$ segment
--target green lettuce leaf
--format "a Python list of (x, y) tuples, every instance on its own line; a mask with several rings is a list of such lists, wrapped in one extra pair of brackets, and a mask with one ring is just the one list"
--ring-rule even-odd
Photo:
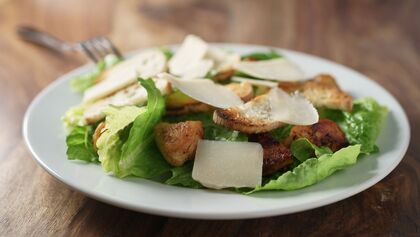
[(97, 148), (103, 170), (108, 173), (112, 173), (117, 176), (121, 176), (120, 175), (119, 163), (121, 155), (121, 150), (122, 146), (128, 137), (128, 131), (130, 130), (131, 126), (130, 126), (137, 116), (141, 114), (146, 112), (146, 108), (141, 106), (141, 108), (134, 106), (117, 107), (109, 106), (102, 111), (106, 116), (105, 123), (105, 127), (104, 131), (99, 138), (96, 143)]
[(174, 53), (171, 49), (164, 47), (160, 48), (160, 49), (165, 56), (167, 60), (169, 60), (173, 57)]
[(176, 167), (171, 169), (172, 175), (172, 177), (165, 181), (166, 184), (194, 188), (203, 188), (203, 186), (192, 178), (192, 172), (193, 164), (194, 163), (190, 162), (189, 163), (184, 165), (180, 167)]
[(281, 142), (282, 141), (289, 136), (290, 132), (293, 127), (293, 125), (287, 125), (273, 130), (270, 132), (273, 137), (277, 140)]
[(92, 137), (94, 130), (94, 126), (76, 126), (69, 134), (66, 139), (67, 149), (66, 153), (69, 160), (82, 160), (88, 162), (98, 162), (98, 155), (93, 146)]
[(79, 126), (83, 126), (85, 124), (83, 115), (85, 108), (83, 105), (78, 105), (80, 106), (76, 106), (72, 107), (66, 111), (64, 117), (63, 115), (62, 120), (63, 122), (65, 127), (68, 131), (72, 131), (75, 127)]
[(292, 154), (295, 158), (301, 162), (303, 162), (308, 159), (315, 156), (320, 157), (325, 154), (332, 154), (333, 152), (327, 147), (319, 147), (311, 143), (308, 139), (304, 138), (300, 138), (292, 142), (290, 149)]
[(247, 194), (265, 190), (294, 190), (303, 188), (312, 185), (321, 181), (335, 172), (335, 171), (343, 169), (357, 163), (357, 158), (360, 153), (361, 145), (353, 145), (342, 149), (332, 154), (324, 154), (317, 158), (312, 158), (308, 159), (290, 171), (284, 173), (275, 179), (246, 193)]
[(375, 144), (376, 140), (380, 133), (383, 124), (388, 113), (388, 109), (380, 104), (372, 98), (362, 98), (354, 101), (353, 111), (351, 113), (337, 110), (325, 109), (320, 109), (320, 117), (331, 119), (337, 123), (346, 135), (346, 137), (350, 144), (362, 144), (361, 153), (366, 154), (377, 153), (379, 150)]
[(122, 61), (123, 60), (115, 55), (110, 54), (106, 56), (103, 60), (99, 61), (95, 66), (95, 68), (88, 72), (78, 76), (73, 79), (70, 83), (71, 89), (76, 92), (83, 92), (90, 87), (94, 85), (96, 80), (101, 73), (106, 69), (109, 68)]
[(259, 61), (264, 60), (268, 60), (273, 59), (280, 58), (283, 56), (273, 50), (272, 50), (268, 52), (256, 52), (244, 55), (241, 56), (242, 59), (246, 59), (250, 58)]
[(121, 157), (119, 163), (120, 173), (118, 174), (122, 177), (130, 175), (146, 178), (156, 178), (161, 176), (165, 173), (169, 171), (170, 167), (159, 152), (154, 141), (153, 131), (154, 127), (161, 119), (165, 111), (165, 100), (158, 89), (155, 87), (154, 83), (151, 79), (147, 80), (139, 79), (140, 83), (148, 91), (148, 99), (146, 111), (140, 114), (136, 117), (130, 130), (126, 142), (122, 145), (121, 152)]
[(169, 116), (164, 118), (165, 122), (175, 123), (185, 121), (200, 121), (203, 123), (204, 131), (204, 139), (208, 140), (227, 141), (248, 141), (247, 135), (238, 131), (232, 130), (221, 126), (214, 123), (212, 117), (212, 113), (207, 113), (203, 112), (201, 113), (194, 113), (178, 116)]

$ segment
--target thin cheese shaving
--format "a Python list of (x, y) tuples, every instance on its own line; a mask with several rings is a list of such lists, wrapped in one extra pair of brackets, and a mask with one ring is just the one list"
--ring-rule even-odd
[(172, 85), (174, 87), (178, 89), (185, 94), (199, 101), (217, 108), (227, 108), (243, 104), (243, 102), (238, 95), (226, 87), (215, 83), (211, 80), (207, 79), (181, 79), (167, 73), (162, 73), (158, 75), (158, 78), (168, 80)]
[(277, 59), (258, 61), (242, 61), (236, 64), (235, 68), (239, 71), (256, 78), (271, 80), (286, 81), (293, 81), (300, 80), (304, 79), (304, 75), (300, 68), (296, 65), (287, 60), (282, 58)]

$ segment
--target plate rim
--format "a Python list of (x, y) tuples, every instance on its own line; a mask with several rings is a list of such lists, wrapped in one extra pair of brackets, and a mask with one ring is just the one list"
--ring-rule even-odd
[[(359, 72), (351, 68), (327, 59), (318, 56), (296, 51), (272, 46), (252, 44), (230, 43), (219, 43), (210, 43), (208, 45), (237, 48), (261, 48), (272, 49), (278, 51), (291, 53), (321, 61), (331, 64), (335, 67), (339, 67), (343, 69), (350, 70), (358, 76), (368, 80), (376, 86), (382, 89), (388, 96), (394, 100), (403, 120), (398, 123), (408, 132), (404, 134), (404, 142), (396, 160), (378, 175), (376, 175), (350, 191), (346, 193), (341, 193), (331, 196), (320, 201), (308, 202), (298, 207), (288, 208), (282, 208), (267, 210), (220, 213), (189, 212), (188, 210), (183, 212), (170, 210), (164, 210), (157, 208), (149, 207), (140, 203), (136, 205), (132, 205), (116, 199), (109, 198), (92, 191), (81, 188), (65, 180), (56, 172), (47, 165), (35, 151), (30, 141), (28, 132), (29, 118), (34, 109), (39, 102), (48, 92), (52, 91), (59, 85), (68, 79), (70, 74), (79, 74), (95, 64), (89, 63), (76, 68), (60, 76), (41, 90), (32, 100), (30, 104), (27, 108), (23, 119), (22, 134), (26, 145), (31, 154), (32, 158), (45, 170), (52, 176), (72, 189), (76, 190), (91, 198), (114, 206), (145, 213), (170, 217), (186, 218), (191, 219), (213, 219), (217, 220), (232, 219), (246, 219), (272, 216), (290, 214), (320, 207), (340, 201), (353, 196), (371, 187), (380, 181), (392, 172), (398, 165), (404, 157), (410, 144), (411, 134), (411, 129), (407, 115), (400, 103), (390, 92), (375, 81)], [(147, 47), (134, 50), (124, 54), (125, 57), (129, 57), (141, 51), (155, 47)], [(176, 48), (180, 44), (166, 45), (164, 47)]]

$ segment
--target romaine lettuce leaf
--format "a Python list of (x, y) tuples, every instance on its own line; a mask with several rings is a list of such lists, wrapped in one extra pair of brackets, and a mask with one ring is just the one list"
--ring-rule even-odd
[(85, 108), (83, 105), (78, 105), (80, 106), (76, 106), (72, 107), (66, 111), (64, 117), (63, 115), (62, 120), (67, 131), (72, 131), (75, 127), (80, 126), (84, 126), (85, 124), (83, 115)]
[(248, 194), (265, 190), (291, 190), (300, 189), (304, 187), (312, 185), (321, 181), (336, 171), (343, 169), (356, 163), (358, 155), (360, 154), (361, 145), (351, 145), (332, 154), (324, 154), (317, 158), (310, 158), (300, 164), (292, 170), (285, 173), (263, 185), (245, 193)]
[(375, 144), (376, 140), (379, 135), (382, 125), (388, 113), (388, 109), (380, 104), (372, 98), (363, 98), (354, 101), (353, 111), (351, 113), (337, 110), (325, 109), (320, 109), (320, 117), (330, 119), (336, 122), (344, 132), (350, 144), (362, 144), (361, 153), (368, 154), (378, 152), (378, 148)]
[(66, 153), (69, 160), (82, 160), (88, 162), (98, 162), (98, 155), (95, 150), (93, 146), (92, 137), (94, 131), (94, 127), (86, 125), (86, 126), (75, 126), (66, 139), (67, 149)]
[(194, 188), (203, 188), (203, 186), (192, 178), (192, 172), (193, 164), (194, 163), (190, 162), (180, 167), (176, 167), (171, 169), (172, 174), (171, 178), (165, 181), (166, 184)]
[(120, 176), (119, 162), (121, 155), (121, 149), (123, 144), (127, 139), (127, 132), (131, 127), (129, 126), (134, 120), (137, 116), (147, 111), (145, 107), (127, 106), (118, 108), (118, 107), (109, 106), (102, 111), (106, 115), (105, 124), (105, 131), (101, 135), (97, 141), (96, 145), (98, 149), (99, 158), (104, 171), (108, 173), (112, 173), (117, 176)]
[(95, 68), (88, 72), (78, 76), (73, 79), (70, 83), (71, 89), (76, 92), (83, 92), (90, 87), (94, 85), (97, 78), (104, 70), (122, 61), (123, 60), (115, 55), (110, 54), (106, 56), (103, 60), (99, 61), (95, 66)]
[(268, 52), (256, 52), (244, 55), (241, 56), (242, 60), (247, 59), (251, 59), (259, 61), (264, 60), (268, 60), (273, 59), (280, 58), (283, 56), (273, 50), (272, 50)]
[(325, 154), (332, 154), (333, 152), (327, 147), (319, 147), (311, 143), (308, 139), (304, 138), (300, 138), (292, 142), (290, 149), (292, 154), (295, 158), (301, 162), (303, 162), (308, 159), (315, 156), (320, 157)]
[(123, 177), (125, 176), (132, 175), (145, 178), (157, 178), (165, 173), (169, 171), (170, 167), (159, 152), (154, 141), (153, 131), (154, 127), (161, 119), (165, 111), (165, 100), (158, 89), (155, 87), (154, 83), (151, 79), (147, 80), (139, 79), (140, 83), (148, 91), (148, 99), (146, 111), (138, 115), (135, 119), (131, 128), (127, 139), (121, 147), (121, 157), (119, 161), (119, 165), (120, 171), (119, 176)]

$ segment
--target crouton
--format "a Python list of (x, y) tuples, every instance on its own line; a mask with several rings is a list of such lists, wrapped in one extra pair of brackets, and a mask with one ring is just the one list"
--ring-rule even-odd
[(337, 109), (347, 111), (352, 111), (352, 97), (348, 94), (341, 90), (333, 77), (329, 75), (325, 74), (320, 74), (313, 79), (301, 82), (279, 82), (279, 87), (289, 93), (292, 93), (296, 91), (300, 92), (316, 107), (325, 107), (333, 109)]
[(271, 110), (269, 102), (268, 95), (266, 94), (257, 97), (245, 104), (239, 107), (234, 107), (226, 109), (218, 109), (214, 111), (213, 117), (213, 121), (217, 124), (236, 130), (249, 134), (267, 132), (282, 126), (286, 124), (281, 122), (272, 120), (270, 118), (269, 111)]

